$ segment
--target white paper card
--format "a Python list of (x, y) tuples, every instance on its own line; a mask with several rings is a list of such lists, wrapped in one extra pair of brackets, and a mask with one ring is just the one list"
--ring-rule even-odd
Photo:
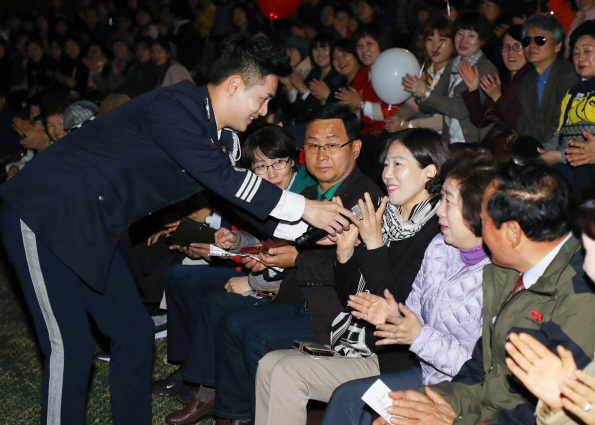
[(391, 406), (393, 401), (388, 395), (391, 390), (381, 379), (377, 379), (371, 387), (366, 391), (362, 397), (362, 400), (366, 402), (371, 408), (389, 423), (390, 423), (390, 418), (397, 415), (392, 415), (388, 413), (387, 408)]

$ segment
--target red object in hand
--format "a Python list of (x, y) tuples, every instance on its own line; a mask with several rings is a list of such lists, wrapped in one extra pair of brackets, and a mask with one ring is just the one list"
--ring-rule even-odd
[(533, 318), (535, 318), (535, 320), (539, 322), (543, 320), (543, 315), (537, 311), (536, 310), (532, 310), (531, 313), (530, 313)]
[(298, 8), (301, 3), (301, 0), (258, 0), (258, 5), (261, 11), (266, 17), (272, 21), (284, 19), (290, 16), (297, 11)]

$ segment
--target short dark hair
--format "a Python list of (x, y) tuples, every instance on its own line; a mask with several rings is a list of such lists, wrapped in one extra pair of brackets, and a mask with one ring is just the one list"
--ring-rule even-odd
[(335, 50), (338, 50), (347, 53), (352, 54), (356, 59), (359, 63), (359, 60), (356, 49), (356, 44), (353, 38), (345, 37), (347, 38), (342, 38), (336, 41), (333, 45), (330, 52), (331, 56), (331, 62), (333, 57)]
[(514, 221), (518, 222), (525, 235), (531, 240), (537, 242), (543, 242), (552, 241), (563, 236), (571, 230), (568, 205), (570, 190), (569, 183), (559, 171), (540, 161), (535, 161), (522, 165), (509, 160), (502, 168), (494, 180), (495, 190), (487, 205), (487, 212), (498, 229), (505, 222)]
[(477, 32), (479, 39), (486, 45), (491, 39), (493, 32), (489, 20), (482, 14), (476, 11), (471, 11), (460, 14), (454, 24), (454, 31), (455, 35), (459, 30), (469, 30)]
[(429, 22), (425, 25), (423, 37), (424, 37), (424, 41), (427, 37), (432, 36), (435, 30), (442, 36), (452, 39), (454, 38), (454, 33), (451, 25), (447, 18), (440, 16), (430, 19)]
[(264, 36), (253, 36), (244, 32), (240, 32), (224, 39), (219, 46), (217, 55), (210, 74), (210, 82), (215, 85), (220, 84), (232, 75), (240, 75), (244, 81), (246, 87), (250, 87), (261, 82), (264, 78), (272, 74), (282, 77), (290, 75), (292, 71), (289, 58), (283, 46), (274, 44)]
[(569, 45), (570, 49), (570, 54), (572, 57), (573, 50), (576, 42), (580, 37), (585, 36), (589, 36), (595, 39), (595, 22), (592, 20), (587, 20), (582, 24), (577, 27), (570, 35)]
[[(323, 47), (327, 47), (331, 48), (335, 42), (336, 38), (331, 32), (327, 31), (321, 31), (311, 40), (309, 48), (309, 55), (314, 65), (314, 59), (312, 53), (314, 48)], [(331, 58), (332, 60), (332, 55)]]
[(351, 141), (359, 139), (359, 118), (351, 111), (347, 105), (336, 103), (327, 103), (316, 108), (307, 115), (306, 120), (307, 125), (316, 120), (323, 120), (338, 119), (342, 121), (344, 125), (347, 137)]
[(43, 126), (47, 129), (47, 118), (51, 116), (58, 115), (64, 115), (65, 111), (68, 106), (68, 101), (64, 99), (65, 100), (57, 100), (50, 103), (46, 105), (41, 105), (41, 118)]
[(352, 37), (356, 43), (363, 37), (368, 36), (375, 40), (378, 44), (381, 52), (393, 46), (390, 34), (387, 30), (382, 24), (373, 21), (366, 24), (360, 25), (357, 29), (353, 34)]
[(426, 189), (430, 195), (436, 195), (440, 193), (442, 185), (439, 175), (443, 165), (449, 157), (448, 147), (440, 135), (436, 131), (426, 128), (412, 128), (399, 131), (387, 140), (383, 151), (380, 157), (381, 164), (385, 162), (391, 145), (396, 142), (400, 143), (407, 148), (412, 155), (417, 161), (421, 169), (423, 169), (430, 165), (435, 165), (438, 173), (426, 183)]
[(522, 41), (523, 35), (523, 26), (520, 24), (516, 24), (507, 28), (504, 32), (502, 36), (502, 40), (506, 34), (507, 35), (508, 35), (517, 41)]
[(482, 233), (481, 211), (484, 194), (486, 189), (496, 176), (500, 168), (501, 164), (497, 162), (490, 152), (484, 149), (474, 150), (468, 148), (458, 152), (446, 161), (442, 167), (440, 174), (440, 180), (444, 183), (448, 177), (457, 181), (459, 192), (459, 197), (461, 201), (461, 209), (463, 218), (466, 225), (477, 237), (481, 237)]
[(550, 32), (553, 37), (554, 46), (562, 42), (562, 48), (559, 54), (563, 52), (564, 46), (565, 32), (564, 27), (559, 18), (550, 13), (539, 13), (530, 16), (523, 24), (523, 37), (525, 36), (529, 28), (537, 28), (541, 30)]
[(251, 163), (257, 150), (261, 151), (263, 155), (270, 159), (287, 157), (294, 162), (293, 171), (297, 171), (299, 167), (299, 152), (298, 145), (294, 138), (287, 130), (280, 126), (275, 124), (264, 124), (249, 133), (242, 147), (242, 159), (244, 168), (251, 168)]

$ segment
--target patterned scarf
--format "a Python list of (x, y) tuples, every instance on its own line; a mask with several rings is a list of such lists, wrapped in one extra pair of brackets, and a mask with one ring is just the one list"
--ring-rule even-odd
[[(404, 220), (401, 215), (402, 207), (388, 203), (383, 215), (382, 228), (382, 237), (385, 246), (390, 246), (391, 242), (412, 237), (434, 216), (439, 205), (439, 196), (422, 201), (412, 209), (409, 220)], [(351, 313), (352, 309), (348, 307), (341, 313), (332, 322), (330, 339), (331, 347), (337, 352), (337, 356), (348, 357), (368, 357), (373, 354), (365, 341), (366, 321), (355, 317)], [(365, 279), (360, 272), (358, 287), (356, 293), (369, 292)], [(358, 205), (351, 209), (356, 216), (361, 217), (361, 212)]]

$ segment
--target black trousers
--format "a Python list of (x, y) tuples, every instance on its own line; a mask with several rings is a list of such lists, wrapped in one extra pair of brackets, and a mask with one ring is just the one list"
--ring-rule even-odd
[(120, 253), (116, 251), (109, 273), (104, 293), (100, 293), (88, 286), (50, 251), (18, 216), (12, 208), (4, 202), (0, 214), (0, 229), (5, 247), (15, 269), (34, 322), (39, 344), (44, 358), (42, 385), (42, 423), (49, 425), (81, 425), (85, 423), (85, 410), (90, 374), (95, 352), (95, 344), (91, 333), (90, 318), (96, 323), (101, 332), (110, 338), (111, 357), (110, 368), (110, 381), (112, 408), (115, 424), (148, 424), (152, 423), (151, 404), (151, 378), (154, 336), (154, 325), (144, 308), (129, 270)]

